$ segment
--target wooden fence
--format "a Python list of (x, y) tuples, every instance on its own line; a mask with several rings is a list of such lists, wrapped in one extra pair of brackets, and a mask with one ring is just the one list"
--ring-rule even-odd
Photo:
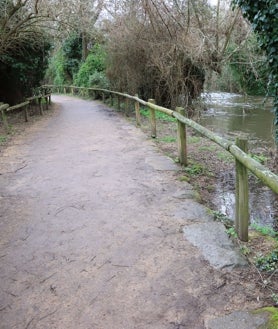
[[(14, 110), (22, 109), (24, 112), (24, 117), (26, 122), (28, 122), (29, 118), (29, 111), (31, 104), (37, 103), (40, 115), (43, 115), (44, 107), (45, 105), (46, 109), (48, 109), (48, 105), (50, 105), (51, 101), (51, 93), (47, 92), (47, 93), (27, 98), (23, 103), (17, 104), (13, 106), (9, 106), (9, 104), (0, 103), (0, 110), (1, 114), (2, 122), (6, 131), (9, 132), (10, 128), (8, 123), (7, 116), (6, 114)], [(43, 99), (44, 101), (45, 104), (43, 104)]]
[(88, 96), (99, 97), (103, 99), (110, 99), (111, 106), (115, 104), (114, 98), (117, 97), (117, 107), (120, 107), (121, 100), (125, 99), (125, 111), (128, 107), (131, 100), (134, 102), (137, 126), (140, 126), (141, 122), (140, 113), (140, 104), (146, 107), (150, 110), (150, 124), (152, 137), (156, 137), (156, 119), (155, 112), (159, 111), (177, 119), (178, 127), (178, 142), (179, 160), (182, 165), (187, 165), (186, 129), (187, 125), (202, 135), (214, 142), (234, 156), (236, 164), (236, 209), (235, 228), (241, 241), (248, 241), (249, 211), (248, 182), (248, 170), (250, 171), (275, 193), (278, 194), (278, 176), (272, 172), (267, 168), (249, 156), (246, 152), (247, 144), (247, 140), (239, 138), (234, 142), (225, 139), (217, 135), (206, 128), (187, 118), (185, 114), (185, 109), (179, 107), (174, 110), (169, 109), (155, 104), (155, 101), (151, 99), (147, 101), (140, 99), (138, 95), (132, 96), (127, 94), (109, 90), (97, 88), (90, 88), (71, 86), (62, 86), (44, 85), (45, 88), (55, 89), (58, 93), (65, 93), (78, 94), (82, 96)]

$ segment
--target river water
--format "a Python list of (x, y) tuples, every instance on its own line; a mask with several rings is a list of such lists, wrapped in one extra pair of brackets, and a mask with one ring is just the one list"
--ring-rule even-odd
[[(255, 150), (265, 154), (269, 153), (271, 149), (274, 149), (275, 145), (273, 130), (274, 115), (272, 111), (272, 100), (261, 97), (253, 96), (245, 96), (237, 94), (225, 93), (221, 92), (217, 93), (207, 93), (202, 95), (206, 105), (206, 109), (199, 119), (199, 123), (218, 134), (222, 136), (230, 139), (240, 135), (247, 137), (250, 151)], [(261, 225), (265, 225), (277, 228), (278, 218), (278, 196), (265, 187), (255, 187), (250, 184), (251, 187), (249, 192), (250, 198), (250, 214), (251, 222), (255, 222)], [(235, 213), (234, 172), (228, 172), (219, 175), (218, 187), (215, 197), (215, 203), (220, 211), (232, 219), (234, 219)]]

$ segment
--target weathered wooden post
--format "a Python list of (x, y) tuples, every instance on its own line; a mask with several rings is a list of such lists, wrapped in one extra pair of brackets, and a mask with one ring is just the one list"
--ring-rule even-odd
[(120, 112), (121, 108), (120, 95), (117, 95), (117, 108)]
[[(186, 135), (186, 125), (178, 120), (177, 122), (178, 124), (177, 138), (178, 140), (178, 147), (179, 161), (181, 165), (187, 165), (187, 154)], [(185, 116), (185, 109), (181, 107), (177, 107), (176, 110), (179, 113), (184, 116)]]
[(114, 103), (114, 99), (113, 95), (114, 97), (113, 93), (109, 93), (110, 101), (110, 106), (113, 107)]
[[(136, 121), (136, 125), (137, 127), (141, 126), (141, 120), (140, 109), (140, 105), (138, 101), (135, 101), (135, 107)], [(138, 94), (137, 94), (134, 96), (138, 98)]]
[(38, 100), (39, 107), (40, 113), (40, 115), (43, 115), (43, 110), (42, 101), (42, 97), (39, 97)]
[[(240, 161), (236, 160), (236, 209), (235, 228), (240, 240), (247, 242), (248, 240), (249, 213), (248, 177), (248, 173), (247, 169)], [(236, 140), (236, 144), (239, 148), (245, 152), (247, 152), (247, 140), (238, 138)]]
[(30, 101), (29, 104), (28, 104), (24, 106), (24, 110), (25, 122), (28, 122), (29, 118), (28, 109), (30, 106)]
[(2, 119), (3, 125), (5, 129), (8, 133), (9, 130), (9, 127), (6, 116), (5, 111), (7, 107), (8, 109), (9, 105), (8, 104), (4, 104), (1, 106), (0, 104)]
[(106, 93), (102, 92), (102, 102), (105, 103), (105, 94)]
[[(156, 138), (157, 137), (156, 124), (156, 119), (155, 110), (151, 108), (149, 108), (150, 112), (150, 118), (151, 132), (151, 136), (152, 138)], [(153, 99), (149, 99), (148, 102), (154, 104), (155, 104), (155, 100)]]

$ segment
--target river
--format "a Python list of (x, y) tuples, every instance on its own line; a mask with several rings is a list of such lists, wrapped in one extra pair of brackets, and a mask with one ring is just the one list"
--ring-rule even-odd
[[(201, 96), (205, 102), (206, 109), (199, 118), (199, 123), (220, 135), (227, 138), (234, 138), (239, 135), (245, 136), (248, 140), (250, 150), (261, 151), (262, 154), (268, 154), (270, 150), (275, 148), (273, 129), (274, 114), (272, 111), (272, 100), (256, 96), (245, 96), (237, 94), (219, 92), (206, 93)], [(278, 196), (265, 187), (255, 188), (251, 183), (250, 194), (250, 214), (251, 222), (276, 228), (278, 223)], [(217, 192), (215, 196), (215, 202), (220, 211), (232, 219), (234, 219), (235, 200), (234, 189), (234, 172), (224, 172), (219, 177)]]

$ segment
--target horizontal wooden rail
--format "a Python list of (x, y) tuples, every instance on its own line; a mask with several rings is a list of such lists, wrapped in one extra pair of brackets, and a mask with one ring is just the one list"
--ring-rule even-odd
[(7, 108), (6, 111), (7, 112), (15, 110), (26, 106), (29, 105), (30, 102), (28, 101), (21, 103)]
[(4, 127), (5, 127), (6, 131), (10, 131), (10, 128), (7, 121), (6, 113), (15, 110), (23, 108), (24, 110), (25, 120), (27, 123), (29, 117), (28, 108), (33, 101), (38, 100), (39, 110), (40, 110), (40, 114), (43, 115), (43, 112), (42, 99), (45, 99), (46, 103), (46, 108), (48, 108), (48, 106), (51, 102), (51, 94), (48, 90), (47, 93), (42, 94), (35, 96), (30, 97), (25, 100), (27, 101), (22, 102), (22, 103), (11, 106), (8, 105), (10, 104), (4, 104), (0, 101), (0, 110)]

